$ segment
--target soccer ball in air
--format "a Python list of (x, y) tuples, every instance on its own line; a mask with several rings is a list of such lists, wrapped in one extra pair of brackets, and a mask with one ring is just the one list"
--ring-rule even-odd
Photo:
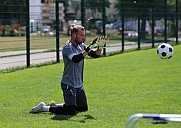
[(169, 44), (165, 43), (163, 43), (159, 45), (157, 49), (157, 53), (160, 58), (163, 59), (170, 59), (172, 56), (174, 52), (174, 51), (173, 47)]

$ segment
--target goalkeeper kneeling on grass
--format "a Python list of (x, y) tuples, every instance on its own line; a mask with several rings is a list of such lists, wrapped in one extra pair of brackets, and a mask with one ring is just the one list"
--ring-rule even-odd
[[(94, 58), (98, 58), (101, 53), (101, 52), (105, 45), (107, 38), (108, 37), (104, 36), (97, 37), (93, 40), (89, 46), (87, 46), (84, 44), (86, 36), (84, 27), (80, 25), (74, 25), (76, 24), (72, 25), (70, 30), (71, 38), (65, 44), (63, 48), (62, 53), (64, 64), (64, 71), (62, 77), (61, 84), (61, 88), (63, 92), (64, 102), (63, 104), (57, 104), (53, 102), (46, 106), (44, 102), (39, 103), (37, 106), (33, 107), (30, 111), (30, 113), (49, 112), (56, 113), (54, 114), (69, 115), (74, 115), (77, 113), (75, 112), (80, 112), (87, 111), (88, 107), (86, 95), (83, 86), (83, 77), (84, 59), (87, 55)], [(92, 50), (91, 49), (91, 48), (95, 48), (96, 45), (98, 49)]]

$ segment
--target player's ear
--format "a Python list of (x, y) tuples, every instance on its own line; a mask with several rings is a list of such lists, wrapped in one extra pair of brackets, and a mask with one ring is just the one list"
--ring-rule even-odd
[(76, 38), (76, 33), (72, 33), (72, 37), (75, 38)]

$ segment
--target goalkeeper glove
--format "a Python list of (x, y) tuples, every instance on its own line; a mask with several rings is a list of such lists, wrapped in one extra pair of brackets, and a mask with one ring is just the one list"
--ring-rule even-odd
[(106, 43), (106, 40), (109, 38), (106, 36), (101, 36), (99, 37), (98, 37), (96, 42), (98, 46), (99, 49), (103, 49), (105, 47)]
[(85, 50), (87, 52), (88, 52), (93, 48), (97, 48), (98, 46), (97, 45), (97, 41), (98, 37), (96, 37), (89, 45)]

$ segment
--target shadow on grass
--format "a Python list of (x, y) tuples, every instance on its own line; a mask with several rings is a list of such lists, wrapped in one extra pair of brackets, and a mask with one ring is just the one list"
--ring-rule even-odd
[[(90, 115), (82, 115), (80, 116), (84, 118), (79, 120), (73, 120), (71, 118), (77, 115), (72, 116), (70, 115), (56, 115), (50, 119), (55, 120), (61, 120), (59, 121), (64, 120), (68, 120), (82, 123), (85, 123), (87, 119), (88, 120), (95, 120), (95, 118)], [(70, 120), (70, 119), (71, 119), (71, 120)]]
[(156, 121), (152, 122), (152, 124), (167, 124), (169, 122), (165, 121)]

